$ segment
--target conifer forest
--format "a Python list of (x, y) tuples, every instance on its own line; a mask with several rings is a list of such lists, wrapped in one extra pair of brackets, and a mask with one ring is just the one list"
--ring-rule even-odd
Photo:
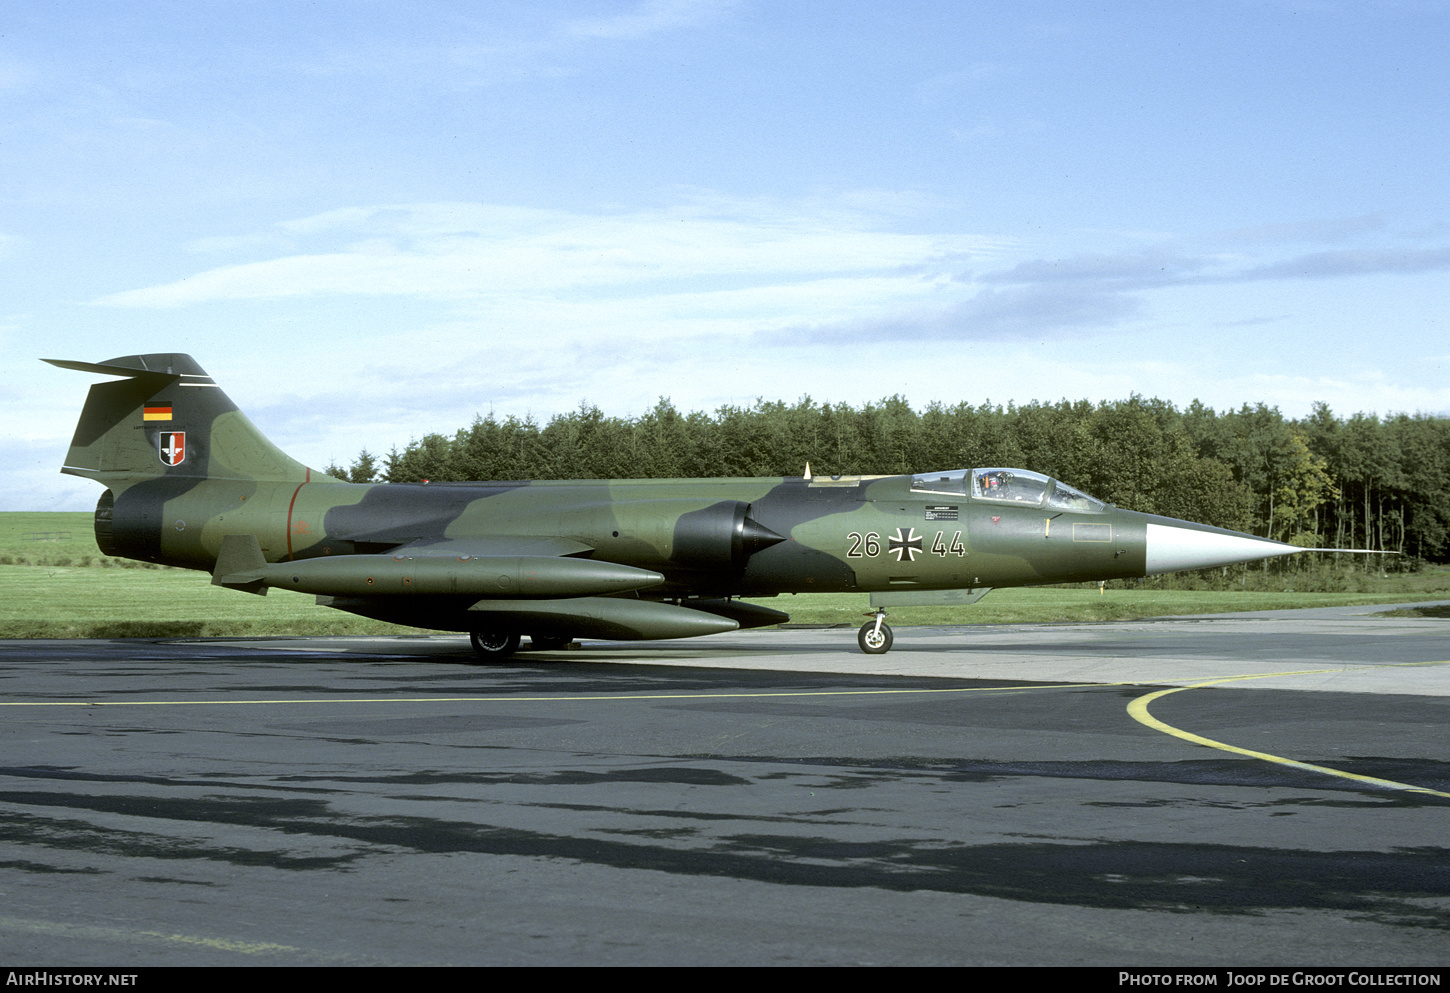
[(725, 406), (712, 413), (681, 413), (665, 398), (639, 417), (615, 418), (586, 403), (541, 425), (531, 419), (482, 417), (451, 435), (430, 433), (380, 457), (364, 449), (350, 467), (328, 466), (328, 474), (355, 482), (781, 476), (852, 474), (899, 474), (985, 466), (1018, 467), (1042, 472), (1125, 508), (1220, 526), (1309, 547), (1366, 548), (1399, 553), (1393, 557), (1357, 557), (1352, 569), (1403, 569), (1450, 561), (1450, 418), (1418, 414), (1337, 416), (1321, 403), (1305, 419), (1291, 419), (1262, 403), (1220, 413), (1195, 401), (1184, 410), (1167, 401), (1136, 396), (1113, 402), (1065, 401), (1008, 406), (933, 403), (919, 412), (899, 395), (857, 407), (801, 399), (793, 404), (760, 400), (748, 407)]

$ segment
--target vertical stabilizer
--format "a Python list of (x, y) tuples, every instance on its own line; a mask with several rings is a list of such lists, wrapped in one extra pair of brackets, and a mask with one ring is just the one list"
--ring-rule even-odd
[(115, 358), (99, 363), (44, 359), (61, 368), (122, 377), (91, 388), (62, 471), (115, 486), (155, 477), (182, 480), (214, 478), (260, 481), (305, 481), (309, 475), (307, 468), (281, 452), (262, 434), (188, 354), (158, 353)]

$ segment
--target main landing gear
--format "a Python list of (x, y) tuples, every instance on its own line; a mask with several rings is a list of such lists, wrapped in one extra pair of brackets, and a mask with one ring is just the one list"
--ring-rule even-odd
[[(519, 650), (521, 643), (520, 634), (493, 630), (470, 631), (470, 640), (477, 657), (477, 664), (489, 664), (499, 662), (509, 657)], [(557, 651), (572, 643), (573, 638), (568, 636), (551, 636), (531, 635), (529, 648), (534, 650), (547, 651)]]
[(869, 616), (874, 616), (874, 621), (868, 622), (859, 629), (858, 636), (858, 644), (863, 652), (869, 654), (884, 654), (892, 648), (893, 640), (892, 630), (884, 621), (886, 611), (878, 609)]
[(470, 631), (470, 641), (481, 665), (500, 661), (512, 655), (519, 647), (521, 639), (519, 633), (511, 633), (494, 630)]

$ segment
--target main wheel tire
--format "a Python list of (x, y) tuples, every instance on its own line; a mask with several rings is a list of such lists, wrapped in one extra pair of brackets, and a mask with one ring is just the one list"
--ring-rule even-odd
[(500, 661), (512, 655), (518, 648), (521, 640), (519, 634), (492, 630), (470, 632), (470, 641), (480, 663), (488, 663)]
[(563, 648), (573, 641), (572, 637), (564, 636), (548, 636), (530, 635), (530, 643), (532, 650), (555, 651)]
[(893, 642), (893, 634), (890, 626), (882, 622), (878, 633), (875, 620), (862, 625), (858, 633), (858, 644), (863, 652), (869, 654), (883, 654), (891, 649)]

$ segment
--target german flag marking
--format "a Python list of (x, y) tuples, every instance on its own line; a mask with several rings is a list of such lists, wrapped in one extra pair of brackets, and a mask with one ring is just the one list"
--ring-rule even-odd
[(165, 405), (148, 405), (143, 408), (143, 421), (168, 421), (172, 420), (172, 407), (169, 403)]

